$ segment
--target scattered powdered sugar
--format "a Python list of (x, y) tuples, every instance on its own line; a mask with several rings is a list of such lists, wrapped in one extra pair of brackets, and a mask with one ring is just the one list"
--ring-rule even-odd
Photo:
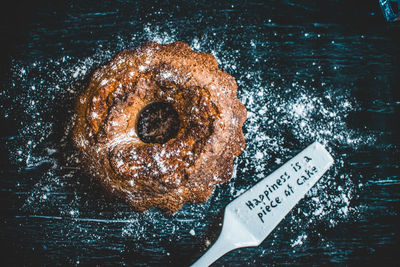
[(108, 83), (108, 79), (103, 79), (100, 83), (99, 85), (102, 86), (106, 85)]
[(291, 246), (293, 247), (297, 246), (301, 246), (306, 239), (307, 239), (307, 235), (305, 234), (301, 234), (303, 235), (299, 235), (296, 240), (292, 240)]
[(143, 72), (144, 71), (148, 68), (148, 67), (144, 65), (140, 65), (142, 66), (139, 66), (139, 71)]
[[(310, 78), (299, 78), (292, 81), (278, 75), (267, 75), (269, 69), (259, 69), (258, 62), (264, 57), (268, 67), (268, 55), (260, 55), (256, 50), (244, 60), (240, 55), (245, 51), (262, 47), (256, 40), (251, 40), (240, 49), (232, 49), (213, 33), (187, 40), (195, 50), (211, 53), (215, 56), (221, 68), (234, 76), (238, 85), (238, 96), (248, 110), (247, 119), (243, 128), (247, 144), (244, 153), (234, 161), (233, 179), (227, 183), (216, 187), (210, 200), (203, 204), (186, 204), (180, 212), (170, 217), (155, 209), (140, 213), (130, 211), (123, 202), (106, 200), (97, 184), (89, 181), (79, 170), (78, 158), (69, 138), (71, 120), (75, 101), (80, 93), (84, 90), (89, 73), (109, 60), (121, 49), (135, 47), (147, 40), (165, 43), (176, 41), (177, 35), (175, 28), (166, 29), (146, 24), (141, 32), (129, 37), (120, 37), (117, 45), (109, 48), (100, 47), (93, 55), (83, 59), (67, 56), (31, 62), (14, 60), (9, 89), (0, 93), (3, 103), (10, 103), (2, 107), (4, 116), (20, 122), (19, 131), (6, 140), (11, 162), (18, 168), (19, 179), (10, 190), (24, 197), (24, 204), (20, 208), (21, 213), (56, 219), (65, 216), (70, 227), (66, 229), (66, 236), (75, 236), (78, 232), (81, 239), (88, 244), (98, 242), (101, 236), (81, 222), (112, 223), (122, 223), (121, 236), (133, 238), (138, 246), (153, 246), (161, 236), (174, 236), (176, 242), (188, 235), (204, 236), (212, 220), (225, 205), (248, 189), (315, 140), (323, 143), (335, 158), (334, 166), (311, 191), (286, 221), (287, 228), (292, 234), (291, 247), (301, 246), (309, 236), (316, 233), (316, 224), (323, 224), (330, 228), (360, 211), (352, 203), (352, 199), (357, 196), (362, 185), (353, 183), (354, 173), (346, 171), (346, 153), (339, 148), (356, 149), (361, 146), (371, 144), (375, 141), (376, 136), (363, 134), (347, 127), (346, 118), (349, 113), (358, 109), (357, 103), (350, 94), (350, 90), (344, 86), (337, 87), (329, 82), (317, 82)], [(163, 151), (160, 155), (154, 155), (161, 173), (168, 170), (161, 159), (167, 152)], [(131, 141), (132, 137), (128, 135), (115, 138), (114, 144)], [(168, 80), (173, 74), (164, 71), (163, 77)], [(316, 64), (312, 66), (316, 72), (322, 67)], [(139, 71), (145, 71), (148, 66), (140, 66)], [(99, 115), (92, 112), (91, 117), (95, 118)], [(103, 80), (100, 85), (105, 85), (108, 80)], [(135, 179), (128, 182), (133, 187)]]
[(189, 232), (190, 235), (195, 236), (195, 232), (194, 229), (191, 229)]

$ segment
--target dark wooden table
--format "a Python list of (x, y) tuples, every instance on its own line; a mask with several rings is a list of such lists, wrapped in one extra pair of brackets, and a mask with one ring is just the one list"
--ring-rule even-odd
[[(400, 25), (384, 23), (377, 1), (316, 1), (304, 0), (255, 2), (242, 0), (232, 3), (196, 1), (145, 1), (15, 1), (1, 12), (1, 31), (3, 47), (1, 51), (0, 172), (0, 239), (3, 265), (80, 265), (187, 266), (200, 256), (208, 242), (213, 242), (218, 234), (223, 207), (313, 141), (323, 142), (335, 158), (335, 165), (259, 247), (242, 249), (231, 252), (216, 262), (215, 266), (314, 265), (396, 264), (396, 254), (399, 250), (399, 230), (398, 219), (400, 199), (399, 156), (400, 54)], [(68, 128), (76, 96), (85, 89), (90, 72), (108, 61), (120, 50), (134, 48), (148, 40), (166, 43), (179, 40), (189, 43), (196, 50), (211, 53), (217, 57), (220, 67), (235, 77), (239, 86), (238, 94), (250, 113), (244, 127), (247, 144), (246, 150), (235, 162), (236, 172), (231, 182), (217, 187), (207, 203), (199, 205), (187, 204), (180, 212), (168, 216), (156, 210), (140, 213), (133, 212), (122, 202), (105, 198), (100, 188), (83, 175), (75, 162), (76, 154), (70, 143)]]

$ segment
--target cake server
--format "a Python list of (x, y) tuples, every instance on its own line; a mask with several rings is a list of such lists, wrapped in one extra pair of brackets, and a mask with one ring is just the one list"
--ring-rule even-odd
[(257, 246), (261, 244), (290, 211), (305, 195), (330, 167), (334, 162), (332, 157), (320, 143), (316, 142), (309, 146), (274, 172), (227, 205), (225, 209), (223, 224), (221, 233), (217, 240), (205, 254), (192, 265), (194, 267), (208, 266), (228, 252), (237, 248)]

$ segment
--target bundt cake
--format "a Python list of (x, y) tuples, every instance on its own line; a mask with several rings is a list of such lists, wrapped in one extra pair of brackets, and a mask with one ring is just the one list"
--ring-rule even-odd
[(72, 136), (74, 145), (79, 149), (83, 170), (90, 176), (99, 181), (106, 191), (125, 199), (136, 211), (144, 211), (154, 206), (168, 213), (173, 213), (179, 210), (185, 202), (201, 203), (206, 201), (211, 195), (214, 185), (228, 181), (232, 175), (234, 157), (241, 154), (245, 146), (242, 126), (246, 118), (246, 109), (237, 97), (237, 86), (234, 78), (219, 69), (216, 59), (211, 54), (195, 52), (185, 43), (179, 42), (163, 45), (153, 42), (149, 42), (134, 50), (123, 50), (112, 61), (96, 70), (91, 77), (87, 89), (79, 96), (76, 106), (75, 123)]

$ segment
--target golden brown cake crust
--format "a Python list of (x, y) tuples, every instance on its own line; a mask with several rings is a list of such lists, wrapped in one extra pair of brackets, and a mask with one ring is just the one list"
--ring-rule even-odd
[[(214, 185), (228, 181), (232, 175), (234, 157), (241, 154), (245, 146), (242, 125), (246, 118), (246, 109), (237, 97), (237, 86), (233, 77), (219, 70), (216, 59), (211, 54), (195, 52), (187, 44), (180, 42), (163, 45), (150, 41), (135, 50), (126, 50), (119, 53), (111, 62), (95, 71), (86, 90), (82, 93), (77, 102), (73, 142), (80, 152), (84, 170), (102, 184), (106, 191), (124, 198), (136, 211), (143, 211), (155, 206), (169, 213), (177, 212), (185, 202), (205, 202), (211, 195)], [(154, 102), (170, 103), (178, 114), (180, 122), (177, 136), (162, 144), (158, 143), (145, 143), (139, 138), (137, 130), (138, 116), (143, 108)]]

